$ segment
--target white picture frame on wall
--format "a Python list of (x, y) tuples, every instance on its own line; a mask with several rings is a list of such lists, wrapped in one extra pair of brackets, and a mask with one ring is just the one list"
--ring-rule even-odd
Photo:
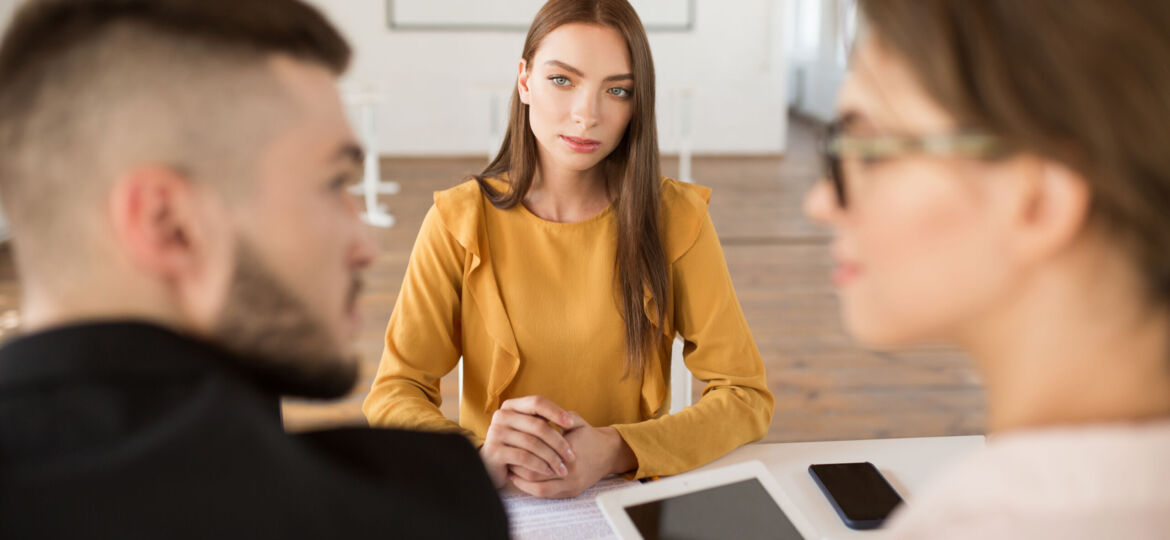
[[(546, 0), (386, 0), (387, 17), (389, 29), (397, 31), (483, 31), (522, 32), (527, 30), (534, 16)], [(694, 25), (695, 0), (630, 0), (649, 32), (686, 32), (692, 30)]]

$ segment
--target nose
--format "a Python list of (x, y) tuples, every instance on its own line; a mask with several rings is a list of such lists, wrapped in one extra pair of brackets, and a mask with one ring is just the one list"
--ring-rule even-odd
[(348, 262), (351, 269), (356, 270), (361, 270), (366, 268), (371, 265), (378, 253), (378, 249), (376, 241), (374, 237), (372, 227), (366, 225), (359, 220), (355, 220), (356, 224), (355, 238), (352, 244), (348, 258)]
[(806, 194), (803, 203), (803, 211), (808, 218), (819, 223), (829, 225), (834, 223), (841, 213), (841, 209), (837, 203), (830, 182), (826, 179), (821, 179), (812, 186)]
[(598, 124), (600, 115), (600, 97), (591, 92), (583, 91), (578, 93), (573, 102), (573, 107), (571, 113), (572, 119), (575, 124), (584, 128), (592, 128)]

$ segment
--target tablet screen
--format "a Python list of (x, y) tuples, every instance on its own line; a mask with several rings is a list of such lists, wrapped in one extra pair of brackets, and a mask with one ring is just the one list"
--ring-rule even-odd
[(625, 511), (640, 533), (647, 540), (686, 538), (734, 538), (746, 540), (761, 539), (802, 540), (801, 535), (759, 481), (754, 478), (738, 482), (651, 502), (625, 507)]

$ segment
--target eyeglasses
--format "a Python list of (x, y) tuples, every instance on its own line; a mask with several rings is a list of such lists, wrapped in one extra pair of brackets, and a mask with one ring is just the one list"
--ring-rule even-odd
[(821, 149), (828, 171), (828, 176), (833, 185), (839, 206), (843, 209), (847, 207), (848, 198), (847, 181), (841, 160), (852, 159), (867, 161), (876, 161), (896, 158), (911, 154), (922, 154), (946, 157), (997, 158), (1006, 154), (1006, 147), (999, 138), (992, 135), (969, 132), (920, 136), (878, 135), (855, 136), (844, 133), (845, 122), (838, 120), (828, 124)]

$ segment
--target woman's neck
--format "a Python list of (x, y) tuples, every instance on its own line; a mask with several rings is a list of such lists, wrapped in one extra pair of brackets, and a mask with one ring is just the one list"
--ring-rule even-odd
[(1170, 418), (1170, 319), (1165, 310), (1147, 308), (1138, 279), (1115, 262), (1125, 257), (1104, 257), (1073, 270), (1057, 269), (1028, 277), (1008, 305), (960, 340), (974, 356), (983, 374), (988, 396), (988, 429), (992, 433), (1058, 425), (1080, 425)]
[(562, 169), (552, 166), (541, 166), (539, 172), (524, 199), (523, 203), (532, 213), (545, 220), (557, 222), (579, 222), (595, 216), (605, 210), (611, 202), (607, 191), (603, 164), (599, 164), (588, 171), (575, 171)]

